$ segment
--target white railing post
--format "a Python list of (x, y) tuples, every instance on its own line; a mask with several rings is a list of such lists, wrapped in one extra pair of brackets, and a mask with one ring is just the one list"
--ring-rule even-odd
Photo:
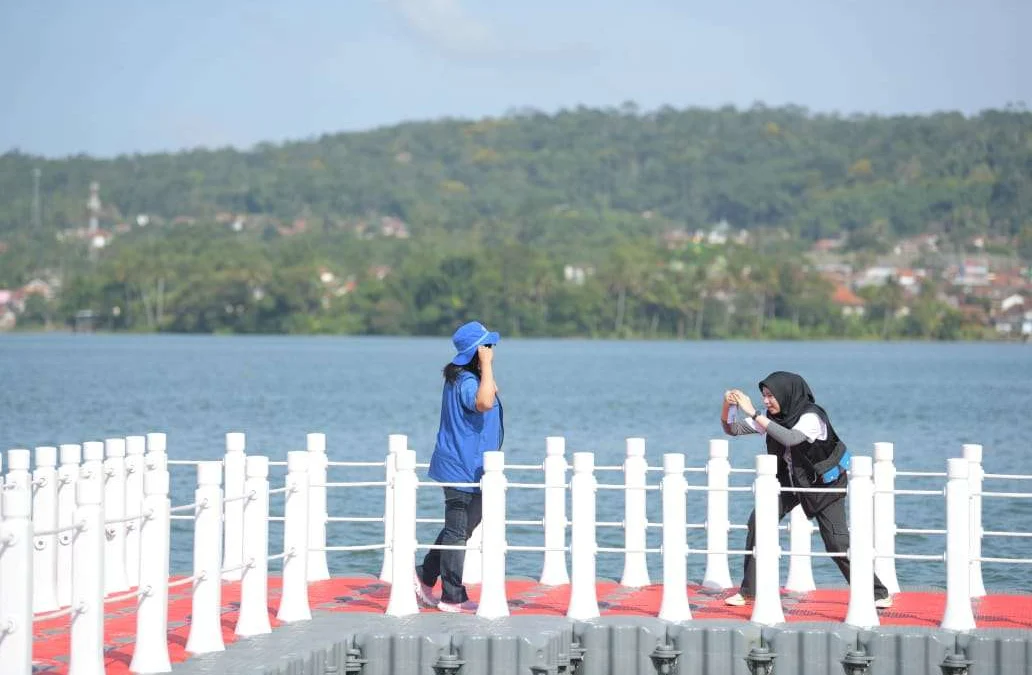
[(70, 651), (69, 672), (75, 675), (103, 675), (105, 671), (103, 654), (104, 640), (104, 590), (103, 586), (104, 520), (102, 503), (103, 487), (101, 475), (89, 471), (84, 464), (79, 479), (75, 484), (77, 503), (73, 521), (78, 527), (72, 537), (72, 552), (74, 559), (72, 570), (72, 585), (70, 633)]
[(243, 573), (239, 614), (235, 632), (239, 636), (249, 636), (271, 632), (271, 625), (268, 614), (268, 515), (269, 505), (268, 458), (263, 456), (248, 456), (246, 460), (246, 478), (244, 488), (245, 497), (243, 519), (243, 531), (247, 533), (243, 543), (243, 561), (247, 566)]
[[(57, 447), (42, 446), (35, 449), (35, 468), (32, 478), (33, 485), (32, 498), (32, 523), (34, 531), (53, 531), (57, 526)], [(34, 537), (33, 558), (33, 612), (53, 611), (59, 607), (56, 592), (57, 572), (56, 563), (57, 534)]]
[(391, 576), (399, 581), (391, 585), (386, 615), (397, 617), (419, 613), (414, 584), (409, 581), (415, 568), (416, 534), (417, 477), (415, 472), (416, 454), (413, 450), (399, 449), (392, 453), (395, 460), (393, 480), (394, 485), (392, 507), (393, 522), (391, 528), (392, 565)]
[(575, 452), (574, 456), (573, 473), (571, 480), (571, 591), (567, 616), (575, 620), (588, 620), (600, 616), (597, 599), (596, 576), (597, 543), (596, 538), (596, 500), (597, 482), (594, 475), (594, 455), (590, 452)]
[(129, 668), (132, 673), (163, 673), (171, 671), (167, 637), (168, 617), (168, 592), (170, 549), (170, 519), (169, 472), (162, 467), (147, 471), (144, 477), (144, 488), (143, 517), (140, 534), (141, 548), (140, 579), (141, 594), (138, 598), (135, 644)]
[(872, 458), (854, 455), (850, 462), (850, 477), (847, 490), (849, 509), (849, 549), (847, 553), (850, 565), (849, 599), (845, 623), (860, 628), (868, 628), (880, 625), (874, 598), (874, 540), (873, 469)]
[(638, 437), (626, 438), (626, 458), (624, 464), (625, 496), (625, 516), (624, 521), (625, 543), (624, 568), (620, 585), (631, 587), (647, 587), (650, 583), (645, 550), (647, 539), (646, 480), (648, 465), (645, 456), (645, 439)]
[(506, 497), (507, 481), (504, 471), (504, 453), (500, 451), (483, 452), (484, 472), (481, 479), (482, 493), (482, 539), (480, 555), (482, 560), (482, 585), (477, 615), (489, 619), (504, 617), (509, 615), (505, 584), (506, 568)]
[(159, 452), (167, 454), (167, 435), (163, 432), (152, 432), (146, 434), (146, 445), (147, 453)]
[(970, 575), (970, 591), (971, 597), (982, 597), (986, 595), (983, 579), (981, 562), (983, 530), (982, 523), (982, 493), (984, 477), (984, 472), (982, 464), (983, 448), (981, 444), (964, 444), (962, 448), (963, 458), (969, 463), (968, 472), (970, 508)]
[(392, 556), (393, 532), (394, 518), (393, 513), (395, 501), (394, 494), (394, 479), (397, 469), (396, 461), (398, 452), (407, 451), (407, 436), (402, 434), (390, 434), (388, 438), (388, 452), (385, 459), (385, 481), (384, 522), (384, 539), (385, 545), (380, 580), (387, 583), (391, 582), (393, 569)]
[(565, 552), (566, 540), (566, 477), (565, 438), (557, 436), (546, 437), (546, 456), (544, 463), (545, 494), (544, 499), (544, 544), (546, 548), (540, 581), (542, 585), (560, 585), (569, 583)]
[(940, 627), (945, 630), (966, 631), (976, 628), (971, 604), (970, 583), (970, 509), (969, 460), (962, 458), (949, 458), (947, 463), (946, 510), (947, 521), (946, 548), (946, 565), (947, 581), (946, 604)]
[(327, 561), (326, 547), (327, 507), (327, 489), (325, 485), (327, 480), (328, 458), (326, 452), (326, 436), (322, 433), (308, 433), (306, 439), (309, 456), (308, 465), (308, 525), (307, 582), (326, 580), (330, 578)]
[(80, 480), (87, 479), (98, 481), (101, 491), (101, 505), (103, 511), (104, 503), (104, 443), (99, 441), (87, 441), (82, 444), (82, 455), (83, 461), (80, 471)]
[(702, 583), (703, 587), (715, 589), (727, 589), (733, 585), (730, 576), (728, 555), (730, 526), (729, 515), (729, 497), (728, 488), (731, 469), (729, 461), (729, 445), (727, 439), (710, 439), (709, 444), (709, 458), (707, 464), (707, 498), (706, 537), (707, 543), (706, 566)]
[(197, 476), (198, 486), (195, 493), (196, 513), (194, 526), (193, 569), (194, 576), (190, 628), (185, 650), (193, 655), (225, 650), (221, 621), (222, 516), (223, 512), (222, 477), (222, 467), (219, 461), (207, 461), (197, 464)]
[(786, 591), (797, 592), (807, 592), (817, 589), (813, 578), (811, 558), (813, 526), (800, 504), (790, 511), (790, 557), (788, 575), (785, 586)]
[(130, 588), (136, 588), (139, 584), (140, 554), (140, 535), (143, 494), (143, 478), (145, 471), (144, 457), (146, 440), (144, 436), (126, 436), (126, 442), (124, 511), (126, 517), (135, 518), (125, 523), (125, 546), (124, 565), (127, 583)]
[(223, 549), (223, 569), (229, 570), (223, 575), (223, 579), (229, 581), (240, 581), (243, 577), (245, 571), (240, 568), (243, 563), (243, 550), (244, 542), (243, 535), (245, 502), (242, 498), (244, 494), (246, 475), (245, 434), (240, 432), (229, 432), (225, 436), (224, 475), (224, 490), (225, 500), (224, 531), (225, 543)]
[(875, 556), (874, 571), (891, 595), (899, 593), (900, 589), (896, 574), (895, 557), (896, 520), (895, 513), (895, 482), (896, 470), (893, 459), (894, 447), (890, 442), (874, 442), (874, 536)]
[(755, 531), (754, 566), (756, 579), (755, 586), (755, 598), (751, 621), (758, 624), (772, 626), (785, 621), (780, 595), (780, 572), (779, 568), (780, 550), (778, 524), (780, 485), (777, 478), (777, 456), (764, 454), (756, 456), (756, 478), (754, 483), (755, 509), (754, 523)]
[(14, 675), (30, 675), (32, 671), (33, 613), (33, 526), (31, 518), (32, 502), (31, 486), (27, 482), (13, 482), (4, 484), (1, 497), (3, 518), (0, 522), (0, 671)]
[(666, 453), (663, 457), (664, 476), (661, 482), (663, 526), (662, 530), (663, 586), (659, 618), (663, 620), (678, 622), (692, 619), (687, 593), (687, 528), (686, 499), (687, 482), (684, 476), (685, 456), (679, 453)]
[(285, 622), (311, 620), (307, 581), (308, 559), (309, 510), (308, 465), (310, 453), (306, 451), (289, 451), (287, 460), (286, 491), (284, 502), (284, 556), (282, 566), (282, 591), (276, 619)]
[[(110, 438), (105, 440), (106, 458), (104, 462), (104, 494), (105, 520), (121, 520), (125, 515), (125, 438)], [(129, 586), (127, 581), (125, 569), (125, 522), (118, 522), (106, 526), (105, 563), (105, 592), (109, 594), (127, 590)]]
[[(57, 526), (62, 529), (69, 527), (75, 522), (75, 513), (77, 505), (77, 497), (76, 488), (80, 469), (81, 453), (81, 446), (77, 444), (63, 444), (59, 446), (60, 464), (58, 470), (57, 499)], [(73, 545), (75, 535), (70, 530), (57, 534), (57, 577), (56, 581), (57, 601), (60, 607), (69, 606), (72, 601)]]

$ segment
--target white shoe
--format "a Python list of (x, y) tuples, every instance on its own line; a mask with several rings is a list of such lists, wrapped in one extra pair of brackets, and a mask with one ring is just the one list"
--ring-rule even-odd
[(745, 606), (747, 603), (746, 599), (739, 593), (737, 593), (728, 597), (724, 599), (725, 605), (737, 607)]
[(879, 609), (891, 608), (893, 605), (893, 599), (891, 595), (875, 600), (875, 607)]
[(476, 613), (479, 604), (472, 600), (468, 600), (459, 604), (449, 603), (442, 601), (438, 602), (437, 607), (441, 612), (452, 613)]
[(413, 572), (413, 581), (417, 598), (425, 605), (429, 607), (435, 607), (439, 602), (439, 598), (434, 595), (431, 587), (422, 582), (415, 570)]

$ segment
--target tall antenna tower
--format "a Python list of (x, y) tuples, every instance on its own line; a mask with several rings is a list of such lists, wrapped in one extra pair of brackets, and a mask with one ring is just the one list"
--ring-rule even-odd
[(32, 221), (34, 229), (37, 231), (41, 228), (41, 215), (40, 192), (40, 184), (41, 170), (38, 168), (33, 168), (33, 189), (32, 212)]
[(99, 216), (101, 205), (99, 194), (99, 183), (94, 181), (90, 185), (90, 196), (87, 205), (89, 216), (89, 225), (88, 230), (91, 235), (98, 230)]

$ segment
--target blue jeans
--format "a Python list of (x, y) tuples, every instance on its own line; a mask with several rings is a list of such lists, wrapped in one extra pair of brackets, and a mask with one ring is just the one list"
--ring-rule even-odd
[[(445, 524), (435, 540), (435, 545), (465, 545), (475, 527), (480, 523), (482, 512), (482, 493), (465, 492), (454, 488), (444, 487), (445, 509)], [(416, 566), (416, 573), (422, 582), (432, 587), (440, 576), (442, 583), (442, 602), (460, 604), (469, 599), (462, 581), (465, 552), (460, 550), (442, 550), (432, 549), (427, 552), (422, 565)]]

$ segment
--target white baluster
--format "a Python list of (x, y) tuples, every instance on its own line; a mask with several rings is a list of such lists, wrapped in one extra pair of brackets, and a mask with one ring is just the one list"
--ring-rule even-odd
[(219, 461), (208, 461), (197, 464), (197, 476), (198, 486), (195, 493), (196, 515), (194, 528), (193, 571), (194, 576), (190, 628), (185, 651), (195, 654), (223, 651), (225, 647), (223, 638), (221, 620), (222, 515), (223, 511), (223, 495), (221, 487), (222, 467)]
[(754, 485), (755, 503), (755, 536), (754, 565), (756, 577), (754, 606), (751, 621), (758, 624), (770, 626), (785, 622), (780, 596), (779, 569), (780, 550), (778, 524), (780, 485), (777, 478), (777, 456), (765, 454), (756, 456), (756, 477)]
[(790, 513), (790, 558), (788, 575), (785, 586), (787, 591), (796, 592), (808, 592), (816, 589), (812, 571), (811, 555), (812, 547), (812, 532), (814, 528), (801, 505), (797, 505)]
[(982, 597), (986, 595), (983, 579), (981, 562), (983, 530), (982, 523), (982, 493), (984, 477), (984, 472), (982, 464), (983, 448), (980, 444), (966, 444), (962, 446), (963, 458), (969, 462), (968, 472), (970, 509), (970, 575), (970, 589), (971, 597)]
[[(57, 527), (57, 447), (40, 446), (35, 449), (35, 461), (36, 467), (33, 473), (32, 510), (32, 523), (34, 531), (54, 531)], [(53, 611), (59, 607), (57, 600), (57, 534), (34, 537), (33, 612)]]
[(976, 627), (971, 604), (970, 581), (970, 509), (969, 460), (961, 458), (949, 458), (947, 462), (946, 508), (947, 522), (946, 547), (946, 565), (947, 581), (946, 604), (940, 627), (945, 630), (968, 631)]
[(560, 585), (569, 583), (569, 576), (567, 571), (565, 550), (566, 542), (566, 474), (565, 437), (551, 436), (546, 438), (546, 457), (544, 461), (545, 500), (544, 509), (544, 542), (545, 550), (540, 584), (544, 585)]
[(506, 578), (505, 562), (506, 558), (506, 497), (507, 481), (504, 471), (504, 453), (500, 451), (483, 452), (484, 472), (481, 479), (482, 491), (482, 548), (480, 552), (482, 560), (483, 579), (477, 615), (489, 619), (504, 617), (509, 615), (505, 584)]
[(391, 434), (388, 438), (388, 453), (385, 459), (385, 477), (384, 536), (385, 546), (382, 566), (380, 576), (380, 580), (387, 583), (391, 582), (393, 569), (392, 556), (392, 548), (393, 536), (392, 529), (394, 522), (393, 512), (395, 499), (393, 495), (394, 487), (394, 478), (397, 470), (396, 463), (397, 453), (407, 449), (407, 436), (402, 434)]
[(707, 545), (706, 564), (702, 586), (714, 589), (726, 589), (732, 586), (730, 575), (728, 554), (730, 525), (729, 516), (729, 494), (727, 490), (730, 476), (729, 445), (726, 439), (710, 439), (709, 444), (709, 458), (707, 464), (707, 501), (706, 534)]
[(899, 593), (900, 589), (896, 574), (895, 555), (896, 520), (895, 511), (895, 483), (896, 469), (893, 462), (894, 446), (888, 442), (875, 442), (874, 447), (874, 522), (875, 562), (874, 571), (891, 595)]
[(244, 573), (239, 567), (243, 564), (244, 530), (243, 520), (245, 504), (242, 498), (244, 494), (246, 475), (245, 433), (231, 432), (226, 434), (225, 442), (224, 469), (225, 514), (224, 527), (225, 544), (223, 548), (223, 569), (227, 570), (223, 576), (224, 581), (237, 581), (242, 579)]
[(91, 473), (84, 464), (75, 485), (77, 501), (73, 522), (79, 525), (79, 529), (72, 535), (72, 551), (74, 558), (74, 565), (72, 569), (72, 606), (69, 672), (73, 675), (103, 675), (105, 671), (103, 655), (104, 637), (104, 593), (103, 584), (104, 520), (102, 502), (102, 482), (98, 473)]
[(235, 630), (238, 636), (249, 636), (272, 632), (267, 607), (268, 591), (268, 511), (269, 505), (268, 458), (263, 456), (249, 456), (246, 461), (245, 501), (243, 529), (246, 533), (243, 554), (245, 564), (249, 565), (243, 574), (239, 615)]
[(308, 539), (309, 489), (308, 464), (311, 453), (304, 451), (289, 451), (287, 460), (288, 470), (285, 482), (288, 491), (285, 496), (284, 515), (284, 555), (282, 573), (282, 592), (276, 619), (285, 622), (311, 620), (307, 581), (308, 559)]
[(687, 593), (687, 532), (686, 497), (687, 483), (684, 476), (685, 458), (681, 453), (666, 453), (663, 457), (664, 476), (661, 484), (663, 524), (662, 536), (663, 566), (663, 587), (659, 618), (668, 621), (687, 621), (692, 619)]
[(576, 620), (587, 620), (600, 616), (597, 599), (596, 576), (596, 559), (597, 553), (596, 530), (596, 498), (597, 482), (594, 475), (594, 454), (589, 452), (575, 452), (574, 457), (574, 471), (571, 481), (571, 509), (572, 513), (571, 536), (571, 592), (567, 614), (569, 618)]
[[(105, 521), (120, 520), (125, 516), (125, 457), (126, 453), (125, 438), (110, 438), (105, 441), (106, 458), (104, 464), (104, 493)], [(125, 568), (125, 522), (118, 522), (106, 526), (105, 567), (105, 591), (109, 594), (129, 589)]]
[(163, 468), (146, 471), (144, 478), (143, 520), (140, 533), (141, 545), (140, 584), (143, 594), (138, 598), (135, 645), (129, 669), (134, 673), (163, 673), (171, 671), (167, 637), (168, 619), (168, 596), (170, 536), (169, 472)]
[(389, 616), (406, 616), (419, 612), (414, 585), (411, 580), (415, 566), (416, 534), (417, 477), (415, 472), (416, 454), (413, 450), (401, 449), (393, 453), (395, 460), (395, 465), (392, 514), (393, 522), (391, 529), (392, 537), (392, 578), (400, 580), (392, 584), (386, 613)]
[(167, 437), (165, 433), (161, 432), (146, 433), (146, 441), (147, 453), (152, 453), (157, 452), (167, 454)]
[(145, 448), (146, 440), (144, 436), (127, 436), (125, 467), (126, 474), (124, 508), (126, 517), (135, 518), (125, 524), (125, 546), (124, 567), (128, 586), (133, 589), (139, 585), (140, 555), (140, 533), (143, 496), (144, 492), (143, 481), (145, 470)]
[(646, 480), (648, 465), (645, 456), (645, 438), (626, 438), (626, 458), (624, 463), (625, 495), (625, 516), (624, 521), (625, 543), (625, 563), (620, 585), (631, 587), (644, 587), (650, 584), (645, 550), (647, 541)]
[[(81, 446), (77, 444), (63, 444), (59, 446), (60, 464), (58, 470), (57, 503), (58, 528), (63, 529), (75, 524), (75, 514), (77, 503), (76, 488), (80, 469), (81, 453)], [(71, 605), (72, 599), (73, 550), (74, 532), (65, 531), (57, 534), (57, 600), (60, 607)]]
[(28, 675), (32, 674), (33, 612), (33, 527), (31, 518), (32, 494), (29, 482), (9, 482), (0, 490), (3, 518), (0, 522), (0, 670), (11, 675)]
[(327, 504), (327, 490), (325, 486), (327, 480), (328, 458), (326, 452), (326, 438), (324, 433), (309, 433), (306, 438), (309, 455), (307, 476), (309, 480), (308, 497), (309, 502), (308, 525), (308, 542), (307, 577), (308, 582), (330, 579), (326, 551), (321, 549), (326, 548)]
[(869, 628), (880, 625), (874, 601), (874, 503), (873, 466), (871, 457), (853, 456), (850, 463), (850, 477), (847, 490), (849, 507), (849, 539), (850, 583), (849, 601), (845, 623), (860, 628)]

